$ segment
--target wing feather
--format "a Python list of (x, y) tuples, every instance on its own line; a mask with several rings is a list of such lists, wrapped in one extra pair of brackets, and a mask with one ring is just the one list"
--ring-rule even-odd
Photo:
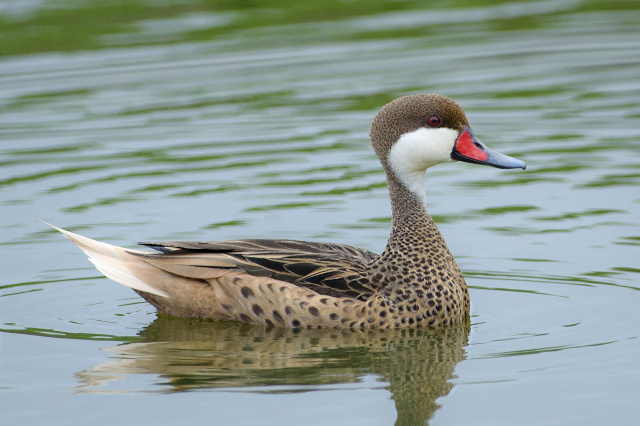
[(178, 275), (205, 279), (215, 273), (212, 268), (236, 268), (255, 276), (266, 276), (308, 288), (325, 295), (363, 299), (374, 292), (368, 280), (367, 266), (379, 255), (372, 252), (340, 244), (316, 243), (291, 240), (261, 240), (256, 239), (218, 242), (189, 242), (177, 241), (140, 243), (161, 252), (149, 254), (131, 253), (159, 268)]

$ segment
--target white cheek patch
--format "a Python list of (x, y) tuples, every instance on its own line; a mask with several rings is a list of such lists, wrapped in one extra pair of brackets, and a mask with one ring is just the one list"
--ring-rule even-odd
[(415, 131), (402, 135), (392, 148), (387, 159), (393, 172), (404, 185), (422, 199), (424, 199), (424, 177), (427, 168), (440, 163), (452, 162), (451, 155), (459, 132), (448, 128), (421, 128)]

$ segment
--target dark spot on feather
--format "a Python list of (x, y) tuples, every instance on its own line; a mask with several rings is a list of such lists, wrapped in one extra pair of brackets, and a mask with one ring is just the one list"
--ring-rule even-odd
[(319, 310), (315, 307), (312, 306), (308, 308), (309, 313), (313, 315), (314, 316), (319, 316), (320, 314)]
[(304, 308), (310, 304), (308, 302), (304, 302), (304, 301), (302, 302), (298, 305), (302, 308)]
[(276, 310), (274, 310), (272, 314), (274, 319), (275, 320), (280, 323), (284, 324), (284, 320), (280, 313)]
[(259, 305), (255, 304), (251, 306), (254, 313), (258, 316), (262, 316), (264, 313), (263, 309), (262, 309)]
[(237, 277), (233, 279), (233, 284), (237, 284), (235, 285), (239, 284), (240, 281), (241, 283), (242, 279), (243, 278)]
[(275, 324), (271, 321), (269, 319), (265, 319), (265, 324), (269, 327), (275, 327)]
[(292, 308), (288, 306), (286, 306), (285, 309), (285, 314), (288, 315), (292, 315), (294, 312)]
[(241, 321), (249, 323), (255, 323), (255, 320), (251, 317), (245, 314), (240, 314), (239, 317)]
[(292, 326), (295, 328), (300, 328), (301, 326), (301, 324), (299, 320), (295, 319), (293, 320), (292, 321)]
[(321, 298), (323, 299), (320, 299), (320, 302), (325, 305), (328, 305), (329, 303), (329, 299), (325, 298)]
[(254, 295), (254, 293), (252, 289), (246, 286), (245, 286), (241, 288), (241, 292), (242, 296), (248, 299), (249, 297), (253, 297)]
[(339, 317), (337, 314), (333, 313), (329, 315), (329, 318), (334, 321), (336, 321), (340, 318)]
[(228, 305), (224, 305), (223, 303), (222, 307), (227, 311), (230, 312), (232, 311), (232, 307)]

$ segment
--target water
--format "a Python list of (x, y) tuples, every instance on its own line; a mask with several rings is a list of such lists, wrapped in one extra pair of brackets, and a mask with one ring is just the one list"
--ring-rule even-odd
[[(329, 1), (310, 4), (253, 2), (251, 7), (168, 2), (49, 5), (41, 2), (6, 2), (2, 7), (0, 61), (0, 263), (0, 420), (2, 424), (73, 424), (154, 423), (390, 425), (634, 424), (640, 412), (639, 327), (640, 281), (640, 10), (635, 2), (550, 1), (518, 3), (431, 4), (432, 10), (417, 2)], [(380, 252), (389, 233), (390, 213), (383, 173), (367, 141), (368, 122), (382, 105), (398, 96), (421, 92), (442, 93), (461, 103), (477, 136), (490, 147), (528, 162), (526, 171), (504, 171), (461, 163), (438, 166), (427, 173), (427, 205), (471, 286), (472, 323), (432, 330), (351, 332), (272, 330), (241, 324), (191, 321), (161, 317), (130, 290), (101, 277), (79, 250), (38, 219), (114, 244), (133, 247), (137, 241), (177, 239), (286, 238), (344, 243)]]

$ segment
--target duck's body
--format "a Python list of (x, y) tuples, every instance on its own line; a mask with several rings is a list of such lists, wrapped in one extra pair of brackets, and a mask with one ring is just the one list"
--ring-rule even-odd
[(235, 320), (271, 326), (317, 328), (403, 327), (430, 326), (460, 321), (469, 314), (469, 297), (466, 282), (427, 210), (424, 198), (424, 175), (427, 168), (438, 163), (460, 160), (506, 168), (524, 168), (524, 163), (489, 150), (475, 138), (462, 111), (456, 103), (440, 95), (413, 95), (397, 99), (383, 108), (373, 120), (370, 135), (373, 146), (386, 172), (392, 207), (393, 224), (387, 247), (381, 255), (344, 245), (302, 242), (289, 240), (245, 240), (221, 242), (181, 242), (143, 243), (161, 253), (153, 253), (124, 249), (103, 243), (57, 228), (87, 253), (97, 268), (110, 278), (132, 288), (161, 312), (180, 317)]

